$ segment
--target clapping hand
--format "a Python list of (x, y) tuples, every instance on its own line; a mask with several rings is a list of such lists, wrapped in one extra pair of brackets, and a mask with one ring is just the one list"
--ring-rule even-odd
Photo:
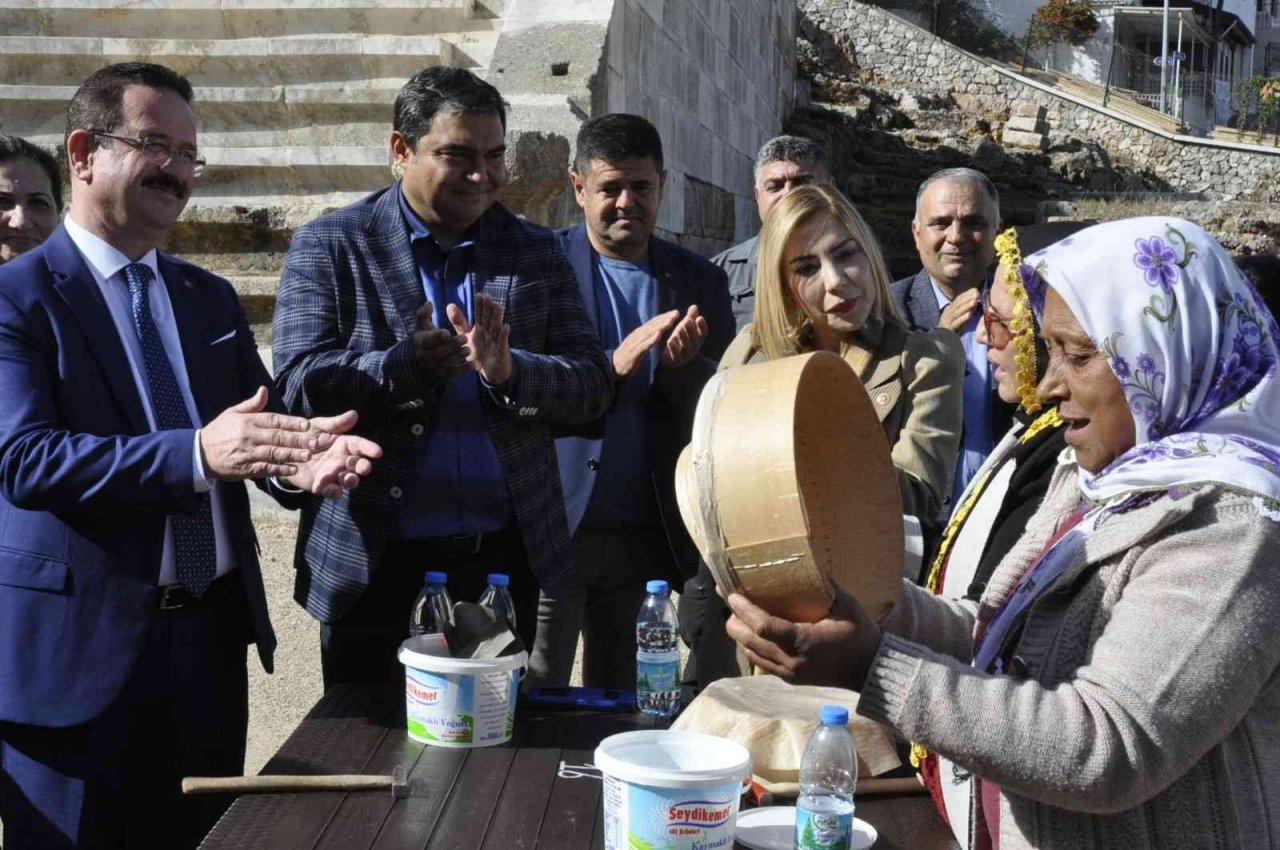
[(372, 461), (382, 456), (382, 447), (367, 439), (348, 433), (358, 420), (356, 411), (348, 411), (337, 416), (308, 419), (309, 430), (316, 448), (308, 461), (297, 465), (297, 472), (285, 480), (293, 486), (327, 498), (335, 498), (358, 486), (361, 479), (372, 472)]
[(708, 333), (708, 325), (705, 318), (700, 315), (699, 309), (696, 304), (690, 306), (684, 317), (676, 325), (667, 340), (661, 355), (660, 365), (664, 368), (675, 369), (685, 366), (698, 354)]
[(470, 371), (467, 359), (470, 352), (466, 345), (467, 339), (446, 329), (435, 328), (433, 320), (433, 305), (427, 301), (419, 309), (416, 315), (416, 330), (414, 334), (415, 357), (434, 385), (443, 385)]
[(631, 331), (613, 352), (612, 359), (614, 371), (619, 378), (628, 378), (636, 372), (650, 350), (661, 343), (664, 336), (675, 326), (680, 316), (679, 311), (674, 310), (658, 315)]
[(795, 683), (816, 684), (861, 689), (880, 643), (881, 633), (879, 628), (853, 596), (835, 585), (836, 598), (827, 617), (816, 623), (795, 623), (769, 614), (738, 593), (731, 593), (726, 600), (734, 615), (726, 622), (726, 631), (743, 649), (752, 665)]
[(459, 337), (466, 339), (467, 361), (471, 369), (478, 371), (487, 383), (494, 386), (505, 384), (511, 375), (513, 366), (509, 342), (510, 326), (503, 323), (503, 306), (487, 295), (481, 294), (475, 297), (473, 304), (475, 325), (469, 324), (465, 315), (457, 304), (448, 305), (448, 315)]

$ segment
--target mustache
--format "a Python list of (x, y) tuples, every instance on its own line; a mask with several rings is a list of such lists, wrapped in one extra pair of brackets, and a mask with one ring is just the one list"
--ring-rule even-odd
[(161, 173), (145, 178), (142, 182), (143, 187), (162, 189), (170, 192), (182, 200), (186, 200), (190, 189), (171, 175)]

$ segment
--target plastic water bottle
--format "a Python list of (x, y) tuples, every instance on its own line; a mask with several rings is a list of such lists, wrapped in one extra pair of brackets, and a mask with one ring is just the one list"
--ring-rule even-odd
[(482, 595), (478, 604), (492, 612), (498, 622), (505, 621), (512, 633), (518, 634), (515, 608), (509, 589), (509, 575), (491, 572), (488, 576), (488, 586)]
[(416, 599), (411, 612), (409, 627), (409, 633), (411, 637), (427, 634), (443, 633), (452, 619), (452, 604), (446, 588), (446, 573), (428, 570), (425, 575), (423, 589)]
[(848, 850), (851, 846), (857, 771), (857, 759), (852, 737), (848, 729), (848, 710), (839, 706), (824, 706), (819, 713), (820, 724), (809, 739), (802, 759), (800, 771), (800, 794), (797, 804), (795, 847), (799, 850)]
[(636, 690), (637, 705), (642, 712), (662, 716), (673, 716), (680, 710), (679, 655), (676, 610), (670, 599), (670, 589), (667, 581), (653, 580), (646, 584), (647, 595), (637, 617), (636, 628), (637, 647), (636, 666), (637, 685)]

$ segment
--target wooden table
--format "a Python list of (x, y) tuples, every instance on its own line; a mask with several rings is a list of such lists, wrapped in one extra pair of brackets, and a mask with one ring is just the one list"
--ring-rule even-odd
[[(351, 773), (388, 774), (399, 764), (407, 768), (414, 792), (408, 799), (394, 800), (388, 792), (246, 795), (238, 798), (200, 846), (206, 850), (244, 850), (248, 848), (357, 850), (361, 848), (420, 850), (603, 850), (601, 782), (592, 775), (582, 776), (572, 766), (591, 765), (595, 744), (612, 733), (655, 726), (653, 720), (641, 714), (521, 711), (513, 741), (508, 746), (470, 749), (428, 747), (407, 738), (403, 700), (378, 699), (374, 689), (335, 687), (323, 697), (262, 771), (280, 774)], [(859, 799), (857, 813), (881, 834), (876, 849), (950, 850), (956, 845), (926, 796)]]

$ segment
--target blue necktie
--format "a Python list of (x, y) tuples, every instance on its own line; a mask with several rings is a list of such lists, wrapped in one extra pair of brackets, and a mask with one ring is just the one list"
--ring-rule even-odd
[[(193, 425), (150, 309), (149, 288), (154, 276), (150, 267), (139, 262), (125, 266), (124, 273), (129, 286), (134, 324), (142, 352), (150, 391), (152, 409), (158, 430), (190, 429)], [(170, 515), (177, 580), (195, 596), (202, 596), (216, 576), (216, 547), (211, 508), (211, 497), (200, 498), (200, 506), (195, 515)]]

